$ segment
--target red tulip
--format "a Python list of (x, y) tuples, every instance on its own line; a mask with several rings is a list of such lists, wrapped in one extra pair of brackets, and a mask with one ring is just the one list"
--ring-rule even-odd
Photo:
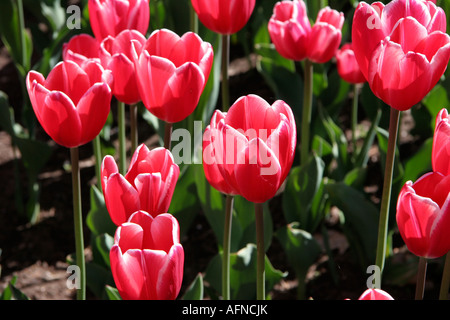
[[(141, 100), (137, 84), (135, 69), (132, 51), (135, 50), (139, 53), (147, 39), (138, 31), (134, 30), (124, 30), (115, 37), (109, 36), (104, 39), (100, 45), (100, 56), (103, 66), (111, 71), (114, 77), (114, 81), (112, 87), (113, 94), (118, 100), (127, 104), (135, 104)], [(133, 43), (134, 49), (133, 49), (132, 44)]]
[(135, 53), (135, 61), (139, 92), (146, 108), (154, 115), (165, 122), (172, 123), (178, 122), (184, 119), (193, 112), (196, 107), (208, 79), (213, 60), (213, 49), (210, 43), (202, 41), (198, 35), (190, 31), (180, 37), (170, 30), (163, 29), (153, 32), (145, 44), (140, 55)]
[(445, 176), (437, 172), (431, 172), (424, 175), (414, 183), (410, 181), (406, 182), (399, 195), (397, 205), (397, 213), (396, 218), (399, 231), (406, 245), (411, 252), (417, 256), (428, 258), (437, 258), (442, 256), (450, 250), (450, 237), (448, 237), (448, 228), (450, 224), (450, 176)]
[(123, 177), (118, 171), (118, 167), (113, 157), (107, 155), (103, 160), (101, 169), (102, 183), (102, 187), (105, 199), (105, 203), (112, 220), (116, 225), (120, 225), (128, 220), (131, 214), (138, 210), (144, 210), (154, 217), (160, 214), (168, 211), (179, 174), (179, 167), (174, 161), (171, 152), (164, 148), (157, 148), (150, 150), (142, 143), (136, 150), (133, 156), (127, 173)]
[(90, 61), (81, 66), (72, 61), (64, 61), (57, 64), (51, 71), (46, 80), (43, 75), (35, 71), (29, 71), (26, 80), (26, 85), (33, 109), (39, 122), (50, 137), (57, 143), (68, 148), (77, 147), (93, 140), (101, 131), (106, 121), (110, 111), (111, 91), (109, 85), (111, 77), (110, 72), (103, 69), (99, 63)]
[(204, 143), (203, 158), (206, 177), (210, 171), (220, 171), (221, 177), (214, 179), (221, 181), (223, 176), (224, 183), (214, 183), (214, 180), (209, 180), (219, 191), (223, 184), (229, 185), (228, 193), (238, 193), (251, 202), (260, 203), (267, 201), (274, 196), (287, 176), (293, 161), (296, 144), (296, 125), (292, 111), (286, 103), (280, 100), (276, 101), (273, 105), (269, 105), (265, 100), (255, 95), (249, 95), (240, 98), (233, 104), (227, 113), (217, 110), (204, 134)]
[(288, 59), (299, 61), (307, 58), (316, 63), (324, 63), (330, 60), (335, 54), (340, 44), (342, 36), (341, 31), (344, 21), (343, 13), (326, 7), (319, 11), (315, 24), (311, 27), (307, 13), (305, 4), (303, 0), (295, 1), (281, 1), (276, 3), (274, 7), (273, 14), (269, 21), (268, 28), (271, 39), (274, 44), (277, 51), (284, 57)]
[(394, 0), (385, 6), (381, 2), (376, 2), (371, 5), (361, 2), (356, 9), (353, 20), (352, 33), (353, 48), (361, 70), (375, 95), (395, 109), (402, 111), (408, 109), (422, 100), (438, 81), (446, 69), (450, 56), (450, 37), (445, 33), (446, 25), (446, 18), (443, 10), (430, 1), (416, 0)]
[(434, 133), (432, 155), (432, 163), (433, 171), (442, 173), (444, 175), (450, 175), (450, 123), (449, 125), (450, 118), (447, 110), (444, 107), (438, 114), (436, 118), (435, 132)]
[(394, 300), (392, 296), (385, 291), (380, 289), (372, 289), (370, 288), (363, 292), (363, 293), (359, 298), (358, 300)]
[(110, 251), (110, 260), (113, 277), (119, 293), (124, 300), (174, 300), (179, 293), (183, 279), (184, 251), (179, 238), (179, 223), (171, 214), (165, 213), (154, 217), (143, 211), (137, 211), (130, 216), (129, 220), (117, 228), (114, 239), (114, 244)]
[(87, 34), (80, 34), (72, 37), (68, 42), (63, 44), (62, 50), (62, 54), (63, 60), (69, 60), (73, 61), (79, 65), (81, 65), (87, 61), (93, 60), (99, 63), (101, 62), (99, 56), (99, 44), (95, 38)]
[(149, 26), (150, 16), (149, 0), (89, 0), (88, 5), (90, 24), (96, 39), (100, 42), (108, 36), (116, 37), (122, 30), (132, 29), (136, 30), (145, 35), (147, 32)]
[(234, 0), (191, 0), (192, 5), (198, 16), (198, 19), (209, 29), (217, 33), (230, 35), (235, 33), (242, 29), (247, 23), (255, 7), (255, 0), (242, 0), (238, 1)]
[(336, 54), (337, 66), (338, 73), (342, 79), (348, 82), (353, 84), (357, 84), (366, 82), (366, 80), (360, 69), (355, 57), (351, 43), (346, 43), (348, 44), (343, 45), (341, 49), (338, 50)]

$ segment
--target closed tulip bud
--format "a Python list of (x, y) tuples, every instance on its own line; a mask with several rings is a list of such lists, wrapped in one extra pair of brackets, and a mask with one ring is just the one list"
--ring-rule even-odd
[(131, 214), (139, 210), (144, 210), (154, 217), (160, 214), (168, 211), (179, 174), (179, 166), (174, 162), (173, 157), (169, 150), (161, 147), (150, 150), (143, 144), (136, 149), (127, 172), (124, 177), (119, 173), (117, 165), (114, 159), (110, 156), (106, 156), (103, 160), (101, 168), (102, 182), (102, 187), (105, 199), (105, 203), (112, 220), (116, 225), (120, 225), (128, 220)]
[(135, 51), (134, 58), (140, 95), (144, 105), (156, 117), (168, 123), (175, 123), (183, 120), (194, 111), (198, 103), (209, 76), (213, 61), (213, 49), (211, 44), (203, 41), (196, 33), (188, 32), (180, 37), (172, 31), (165, 29), (161, 29), (152, 33), (144, 45), (140, 54)]
[(352, 28), (352, 41), (356, 59), (374, 94), (390, 106), (401, 111), (406, 110), (420, 102), (437, 83), (446, 69), (450, 56), (450, 37), (445, 33), (446, 25), (446, 18), (443, 10), (430, 1), (416, 0), (394, 0), (385, 5), (377, 1), (371, 5), (361, 1), (355, 11)]
[[(257, 95), (249, 95), (240, 98), (233, 104), (227, 113), (217, 110), (204, 134), (203, 160), (206, 177), (213, 186), (224, 193), (239, 194), (251, 202), (260, 203), (267, 201), (275, 195), (287, 176), (293, 161), (296, 144), (296, 125), (292, 111), (286, 103), (280, 100), (271, 105)], [(217, 171), (221, 173), (219, 178), (210, 174)]]
[(99, 44), (95, 38), (87, 34), (80, 34), (72, 37), (68, 42), (63, 44), (62, 50), (62, 54), (63, 60), (69, 60), (73, 61), (79, 65), (81, 65), (91, 60), (101, 63), (99, 56)]
[(396, 219), (399, 231), (406, 245), (411, 252), (417, 256), (427, 258), (437, 258), (442, 256), (450, 250), (450, 237), (448, 237), (448, 227), (450, 224), (450, 176), (445, 176), (437, 172), (431, 172), (424, 175), (414, 183), (410, 181), (406, 182), (401, 191), (398, 198)]
[(120, 101), (127, 104), (134, 104), (141, 101), (137, 83), (134, 61), (132, 50), (136, 50), (139, 54), (142, 48), (147, 39), (138, 31), (134, 30), (124, 30), (115, 37), (111, 36), (106, 37), (100, 44), (100, 56), (103, 66), (107, 69), (111, 70), (114, 80), (112, 87), (112, 94)]
[(433, 171), (442, 173), (444, 175), (450, 175), (450, 118), (447, 110), (444, 107), (438, 114), (436, 118), (435, 132), (434, 133), (432, 155), (432, 163)]
[(394, 300), (392, 296), (390, 294), (383, 290), (379, 289), (372, 289), (370, 288), (363, 292), (363, 293), (359, 298), (358, 300)]
[(242, 0), (238, 1), (234, 0), (191, 0), (192, 5), (197, 14), (200, 21), (209, 29), (217, 33), (230, 35), (235, 33), (242, 29), (247, 23), (255, 7), (255, 0)]
[(130, 216), (129, 220), (117, 228), (114, 239), (114, 243), (110, 251), (110, 261), (112, 274), (121, 298), (125, 300), (174, 300), (179, 293), (183, 279), (184, 251), (179, 238), (179, 223), (171, 214), (165, 213), (154, 217), (143, 211), (137, 211)]
[(88, 2), (89, 18), (92, 30), (98, 42), (100, 42), (108, 36), (116, 37), (121, 31), (133, 29), (138, 31), (144, 35), (146, 34), (149, 26), (150, 16), (149, 0), (89, 0)]
[(307, 13), (306, 6), (303, 0), (296, 0), (294, 1), (281, 1), (276, 3), (273, 10), (273, 14), (269, 21), (268, 28), (271, 39), (274, 44), (277, 51), (284, 57), (288, 59), (299, 61), (307, 58), (313, 62), (320, 63), (324, 63), (330, 60), (335, 54), (340, 44), (342, 36), (341, 31), (344, 21), (343, 13), (326, 7), (319, 11), (315, 24), (311, 26)]
[(110, 72), (103, 69), (100, 64), (93, 61), (85, 62), (82, 67), (71, 61), (62, 61), (52, 68), (46, 80), (43, 75), (35, 71), (30, 71), (26, 78), (26, 85), (33, 109), (39, 122), (48, 135), (57, 143), (68, 148), (77, 147), (92, 141), (101, 131), (106, 121), (110, 111), (110, 105), (112, 94), (109, 86), (112, 78)]
[(358, 84), (366, 82), (366, 80), (363, 75), (355, 58), (351, 43), (348, 43), (344, 45), (343, 44), (342, 48), (337, 51), (336, 55), (337, 67), (338, 73), (343, 80), (352, 84)]

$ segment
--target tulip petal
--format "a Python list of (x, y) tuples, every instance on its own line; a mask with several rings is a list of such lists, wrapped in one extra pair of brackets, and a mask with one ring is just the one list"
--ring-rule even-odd
[(277, 158), (273, 153), (261, 139), (252, 139), (244, 149), (237, 155), (238, 161), (235, 167), (235, 178), (241, 195), (249, 201), (257, 203), (262, 203), (272, 198), (276, 193), (281, 185), (280, 181), (282, 173), (280, 164)]
[(158, 299), (165, 300), (174, 300), (178, 295), (181, 288), (183, 278), (184, 258), (184, 250), (182, 246), (178, 243), (171, 247), (164, 264), (160, 269), (159, 276), (157, 280), (156, 289)]
[(162, 250), (168, 253), (173, 245), (180, 242), (179, 233), (179, 226), (178, 222), (171, 214), (167, 213), (163, 213), (155, 217), (151, 226), (150, 234), (153, 239), (153, 243), (157, 244), (157, 247), (154, 249)]
[(118, 167), (113, 157), (109, 155), (106, 155), (103, 160), (102, 163), (101, 167), (102, 189), (105, 194), (106, 190), (106, 187), (107, 181), (110, 176), (115, 173), (118, 173)]
[(114, 173), (109, 178), (106, 184), (105, 197), (105, 203), (112, 220), (116, 225), (120, 225), (128, 220), (129, 216), (140, 209), (140, 203), (139, 196), (136, 190), (120, 173)]
[(331, 25), (324, 23), (316, 23), (313, 27), (309, 36), (309, 42), (307, 51), (307, 55), (310, 60), (316, 63), (324, 63), (329, 61), (333, 57), (334, 57), (341, 42), (341, 37), (342, 37), (340, 29), (337, 29)]
[(435, 131), (433, 139), (432, 158), (432, 163), (433, 171), (441, 173), (445, 175), (450, 175), (450, 160), (449, 162), (450, 154), (450, 127), (448, 113), (445, 108), (441, 110), (436, 118), (436, 124)]
[(93, 140), (100, 132), (105, 124), (110, 112), (111, 92), (109, 86), (105, 83), (96, 83), (86, 92), (79, 102), (77, 109), (81, 122), (82, 127), (81, 144), (84, 144)]
[(47, 95), (43, 106), (41, 106), (39, 112), (41, 120), (41, 124), (49, 136), (57, 143), (63, 146), (70, 148), (79, 146), (80, 144), (81, 133), (82, 127), (79, 115), (72, 101), (64, 93), (57, 91), (52, 91)]
[(432, 76), (430, 66), (424, 55), (411, 52), (405, 54), (400, 45), (389, 41), (383, 41), (379, 47), (374, 52), (369, 68), (368, 81), (372, 90), (376, 96), (392, 107), (401, 111), (409, 109), (424, 98), (430, 89)]

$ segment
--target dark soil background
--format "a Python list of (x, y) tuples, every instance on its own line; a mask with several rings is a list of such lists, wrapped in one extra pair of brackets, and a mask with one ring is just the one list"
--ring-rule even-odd
[[(14, 276), (18, 278), (15, 286), (25, 293), (30, 299), (43, 300), (63, 300), (75, 298), (75, 292), (66, 288), (66, 281), (68, 276), (66, 259), (75, 249), (73, 230), (71, 182), (71, 173), (64, 170), (64, 165), (68, 164), (70, 157), (68, 149), (54, 145), (54, 151), (49, 161), (39, 176), (41, 187), (41, 208), (38, 224), (30, 225), (25, 218), (21, 217), (14, 206), (14, 156), (10, 137), (4, 131), (0, 131), (0, 243), (1, 255), (0, 294)], [(362, 273), (351, 252), (347, 241), (340, 229), (336, 216), (331, 212), (326, 222), (330, 235), (330, 242), (339, 279), (338, 284), (333, 281), (326, 255), (321, 256), (310, 269), (307, 281), (307, 294), (312, 300), (330, 300), (357, 299), (366, 288), (366, 280), (369, 275)], [(217, 252), (216, 240), (203, 215), (200, 211), (182, 242), (185, 252), (185, 263), (184, 280), (180, 297), (199, 272), (204, 272), (209, 261)], [(248, 60), (233, 56), (230, 71), (231, 102), (243, 95), (254, 93), (272, 101), (274, 96), (253, 65), (249, 65)], [(268, 252), (269, 258), (275, 268), (290, 274), (277, 285), (271, 293), (272, 300), (296, 299), (297, 282), (280, 245), (275, 238)], [(20, 85), (17, 80), (16, 71), (5, 49), (0, 46), (0, 89), (8, 94), (12, 106), (20, 106)], [(89, 211), (89, 186), (95, 182), (94, 161), (90, 144), (80, 147), (80, 159), (83, 207), (84, 215)], [(367, 186), (373, 188), (375, 199), (378, 195), (381, 175), (377, 148), (374, 146), (369, 166), (370, 172)], [(437, 300), (441, 273), (433, 271), (442, 267), (439, 261), (430, 264), (425, 296)], [(382, 286), (396, 299), (414, 299), (415, 279), (411, 276), (411, 281), (402, 287), (390, 286)], [(275, 197), (270, 203), (275, 229), (285, 224), (281, 208), (280, 198)], [(141, 122), (139, 133), (140, 140), (150, 146), (158, 140), (145, 122)], [(398, 259), (414, 259), (404, 246), (401, 240), (397, 236), (396, 249)], [(414, 149), (413, 141), (404, 138), (400, 141), (403, 150)], [(85, 228), (86, 254), (88, 261), (91, 253), (89, 246), (89, 230)], [(348, 124), (348, 113), (343, 109), (342, 124)], [(27, 187), (26, 175), (20, 178), (23, 188)], [(39, 132), (40, 138), (45, 141), (49, 139), (44, 132)], [(97, 299), (94, 295), (88, 292), (88, 299)], [(316, 238), (321, 242), (321, 235), (317, 233)], [(406, 132), (399, 137), (408, 137)]]

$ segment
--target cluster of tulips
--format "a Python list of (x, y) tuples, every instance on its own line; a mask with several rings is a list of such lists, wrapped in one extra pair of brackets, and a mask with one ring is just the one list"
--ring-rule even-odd
[[(166, 123), (164, 146), (150, 150), (145, 144), (137, 145), (136, 131), (132, 132), (132, 149), (134, 153), (128, 166), (122, 150), (118, 165), (112, 156), (104, 156), (99, 173), (105, 202), (112, 221), (117, 227), (110, 255), (112, 275), (122, 299), (177, 299), (182, 284), (185, 253), (181, 243), (178, 220), (168, 212), (180, 170), (170, 151), (171, 129), (173, 124), (186, 119), (196, 108), (211, 71), (214, 54), (212, 45), (192, 31), (180, 36), (167, 29), (155, 30), (146, 38), (150, 16), (148, 0), (89, 0), (89, 17), (94, 37), (84, 33), (73, 37), (63, 48), (63, 60), (54, 67), (46, 78), (38, 72), (30, 71), (26, 79), (26, 86), (36, 116), (45, 131), (56, 143), (71, 149), (74, 186), (74, 216), (80, 217), (77, 169), (77, 148), (97, 138), (107, 119), (113, 97), (117, 99), (122, 118), (124, 105), (130, 105), (130, 123), (134, 121), (136, 104), (142, 102), (149, 112)], [(443, 75), (450, 57), (450, 38), (446, 33), (446, 18), (443, 10), (432, 1), (418, 0), (393, 0), (388, 5), (359, 3), (353, 18), (352, 42), (341, 46), (344, 14), (328, 7), (321, 9), (314, 24), (310, 24), (304, 0), (277, 2), (267, 28), (278, 53), (287, 59), (305, 62), (305, 86), (300, 146), (302, 164), (308, 159), (312, 95), (312, 64), (321, 64), (336, 58), (339, 75), (345, 80), (356, 85), (367, 82), (375, 95), (391, 107), (391, 120), (382, 205), (377, 263), (382, 269), (385, 255), (386, 228), (399, 114), (422, 100)], [(230, 219), (234, 196), (239, 195), (255, 204), (258, 255), (257, 270), (257, 297), (264, 300), (264, 238), (261, 233), (262, 205), (280, 192), (292, 166), (297, 148), (297, 124), (290, 106), (280, 99), (270, 104), (262, 98), (250, 93), (231, 104), (227, 103), (226, 79), (224, 75), (224, 110), (216, 110), (203, 134), (203, 168), (208, 182), (227, 197), (226, 219)], [(450, 185), (449, 147), (450, 129), (448, 113), (444, 108), (437, 118), (432, 157), (433, 172), (425, 175), (414, 183), (407, 181), (398, 198), (397, 221), (401, 235), (411, 252), (426, 259), (444, 256), (450, 249), (450, 237), (445, 233), (450, 223), (449, 197)], [(191, 0), (192, 7), (203, 25), (226, 38), (242, 29), (248, 21), (255, 7), (255, 0)], [(227, 279), (229, 259), (229, 236), (223, 246), (224, 300), (229, 298)], [(364, 293), (360, 299), (392, 299), (391, 295), (375, 287)], [(77, 224), (77, 262), (84, 274), (81, 227)], [(225, 235), (230, 234), (229, 223), (225, 223)], [(82, 289), (79, 298), (85, 298)]]

